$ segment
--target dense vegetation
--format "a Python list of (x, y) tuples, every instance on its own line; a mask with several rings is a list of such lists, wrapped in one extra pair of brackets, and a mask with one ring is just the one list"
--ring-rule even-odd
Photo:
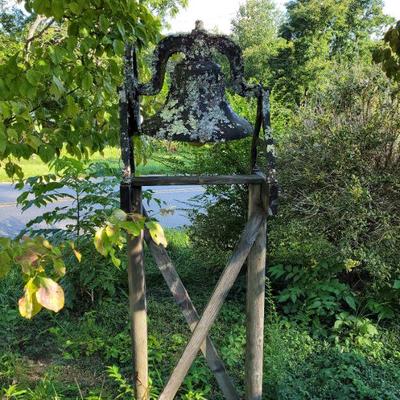
[[(273, 130), (277, 145), (280, 198), (279, 215), (270, 219), (265, 346), (265, 399), (400, 399), (400, 328), (397, 317), (400, 310), (400, 202), (399, 25), (382, 13), (382, 0), (295, 0), (288, 2), (286, 15), (280, 14), (272, 0), (247, 0), (232, 22), (233, 36), (244, 50), (246, 79), (264, 82), (272, 87)], [(98, 161), (98, 153), (118, 145), (118, 107), (117, 88), (121, 83), (123, 44), (133, 41), (138, 46), (141, 77), (148, 78), (148, 51), (159, 38), (165, 19), (186, 1), (162, 0), (75, 1), (51, 0), (26, 1), (27, 15), (0, 0), (0, 165), (7, 176), (16, 179), (21, 192), (18, 200), (23, 209), (54, 203), (55, 208), (32, 221), (18, 239), (0, 238), (0, 395), (6, 399), (131, 399), (133, 395), (124, 233), (134, 234), (145, 223), (159, 235), (159, 227), (152, 221), (125, 221), (118, 212), (118, 162)], [(193, 200), (192, 225), (186, 230), (167, 232), (169, 250), (196, 306), (203, 308), (246, 219), (247, 195), (245, 187), (209, 187), (204, 195)], [(146, 252), (148, 272), (151, 395), (155, 400), (190, 335), (154, 263)], [(149, 153), (159, 162), (141, 171), (172, 171), (188, 173), (249, 173), (249, 140), (199, 148), (141, 140), (136, 142), (137, 160), (145, 163)], [(211, 333), (236, 383), (243, 388), (245, 275), (240, 276)], [(203, 359), (198, 357), (179, 394), (181, 399), (223, 399)], [(227, 93), (236, 111), (254, 121), (255, 104)], [(47, 165), (43, 174), (32, 174), (24, 167), (34, 157)], [(36, 222), (63, 223), (65, 229), (37, 229)], [(145, 101), (143, 111), (150, 114), (161, 103), (159, 98)], [(68, 197), (74, 201), (71, 207), (57, 206), (58, 199)]]

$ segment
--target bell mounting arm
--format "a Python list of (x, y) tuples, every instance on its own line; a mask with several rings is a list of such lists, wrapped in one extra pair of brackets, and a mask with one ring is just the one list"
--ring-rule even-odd
[(152, 63), (153, 75), (150, 82), (138, 85), (138, 93), (142, 95), (152, 96), (157, 94), (161, 91), (164, 81), (167, 63), (169, 59), (173, 54), (182, 53), (195, 64), (197, 60), (203, 59), (212, 58), (212, 50), (216, 50), (227, 58), (230, 64), (232, 79), (231, 85), (233, 90), (238, 94), (244, 97), (254, 96), (259, 97), (261, 90), (260, 85), (250, 85), (245, 82), (242, 52), (240, 47), (227, 36), (210, 34), (204, 29), (201, 21), (197, 21), (195, 29), (189, 34), (180, 34), (167, 36), (159, 43), (154, 53), (154, 57)]

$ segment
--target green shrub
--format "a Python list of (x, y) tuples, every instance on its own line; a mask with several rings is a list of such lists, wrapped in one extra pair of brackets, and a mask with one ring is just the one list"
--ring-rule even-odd
[[(399, 216), (400, 180), (400, 117), (394, 90), (378, 68), (369, 67), (339, 68), (332, 74), (331, 83), (327, 90), (312, 97), (293, 115), (285, 135), (281, 131), (278, 135), (278, 176), (281, 188), (279, 215), (269, 221), (269, 271), (277, 301), (284, 313), (303, 321), (311, 321), (321, 333), (327, 333), (325, 328), (331, 328), (340, 312), (348, 312), (358, 315), (375, 316), (379, 319), (392, 319), (399, 306), (400, 266), (398, 251), (400, 244)], [(191, 213), (193, 225), (190, 229), (191, 240), (196, 244), (195, 248), (214, 267), (224, 258), (238, 238), (246, 218), (247, 206), (247, 189), (240, 187), (211, 187), (197, 203), (199, 207)], [(248, 141), (214, 146), (198, 153), (195, 165), (206, 172), (231, 173), (246, 173), (249, 152)]]
[[(347, 71), (339, 71), (332, 75), (331, 84), (327, 91), (311, 99), (297, 114), (293, 129), (288, 136), (281, 140), (279, 147), (280, 163), (280, 179), (282, 187), (282, 204), (280, 217), (275, 223), (279, 228), (273, 234), (272, 247), (273, 263), (277, 257), (280, 263), (289, 265), (293, 264), (293, 258), (284, 246), (291, 247), (293, 243), (304, 243), (304, 250), (319, 263), (314, 270), (317, 279), (318, 271), (322, 282), (327, 275), (321, 262), (328, 259), (335, 260), (330, 270), (340, 282), (349, 286), (362, 304), (360, 311), (377, 314), (381, 318), (391, 318), (394, 314), (394, 308), (399, 307), (399, 298), (395, 283), (400, 274), (400, 260), (397, 253), (400, 243), (399, 217), (400, 205), (400, 157), (399, 146), (400, 136), (399, 109), (391, 87), (380, 71), (375, 68), (362, 69), (355, 67)], [(316, 238), (318, 242), (327, 244), (324, 256), (321, 258), (319, 246), (315, 248), (314, 254), (310, 253), (307, 244), (309, 237)], [(297, 286), (295, 278), (286, 276), (287, 286)], [(289, 225), (292, 238), (288, 238), (284, 225)], [(304, 265), (304, 273), (309, 274), (309, 265)], [(353, 309), (355, 304), (351, 301), (348, 305)]]

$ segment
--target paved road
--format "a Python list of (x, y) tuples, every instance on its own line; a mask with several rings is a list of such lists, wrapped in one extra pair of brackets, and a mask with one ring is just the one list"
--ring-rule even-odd
[[(44, 210), (49, 211), (53, 209), (57, 206), (63, 206), (72, 203), (68, 200), (60, 201), (55, 204), (40, 209), (33, 207), (23, 213), (17, 206), (16, 199), (20, 193), (12, 184), (0, 184), (0, 236), (15, 236), (20, 230), (24, 228), (27, 222), (44, 212)], [(182, 226), (188, 223), (187, 212), (188, 207), (185, 203), (189, 201), (191, 198), (204, 192), (203, 188), (199, 186), (171, 186), (167, 187), (148, 187), (144, 188), (154, 190), (154, 196), (167, 204), (162, 207), (170, 207), (175, 209), (174, 215), (165, 216), (157, 215), (157, 218), (163, 226), (173, 228)], [(151, 202), (150, 207), (156, 214), (160, 209), (155, 202)]]

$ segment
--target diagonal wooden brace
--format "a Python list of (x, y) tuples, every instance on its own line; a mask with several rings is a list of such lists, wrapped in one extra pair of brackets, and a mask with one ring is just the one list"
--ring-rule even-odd
[(258, 235), (260, 228), (263, 223), (265, 218), (264, 211), (260, 208), (254, 212), (247, 223), (238, 243), (228, 263), (223, 272), (210, 300), (207, 305), (201, 318), (194, 330), (193, 334), (186, 347), (166, 386), (160, 396), (158, 400), (173, 400), (192, 364), (198, 352), (218, 314), (246, 259)]
[[(148, 230), (145, 230), (145, 241), (171, 292), (177, 304), (181, 309), (184, 316), (192, 332), (193, 332), (200, 318), (173, 264), (173, 263), (164, 247), (155, 243), (152, 239)], [(213, 373), (224, 396), (228, 400), (239, 400), (240, 398), (232, 383), (231, 379), (228, 375), (224, 364), (210, 338), (208, 336), (201, 346), (201, 350), (205, 358), (210, 369)]]

